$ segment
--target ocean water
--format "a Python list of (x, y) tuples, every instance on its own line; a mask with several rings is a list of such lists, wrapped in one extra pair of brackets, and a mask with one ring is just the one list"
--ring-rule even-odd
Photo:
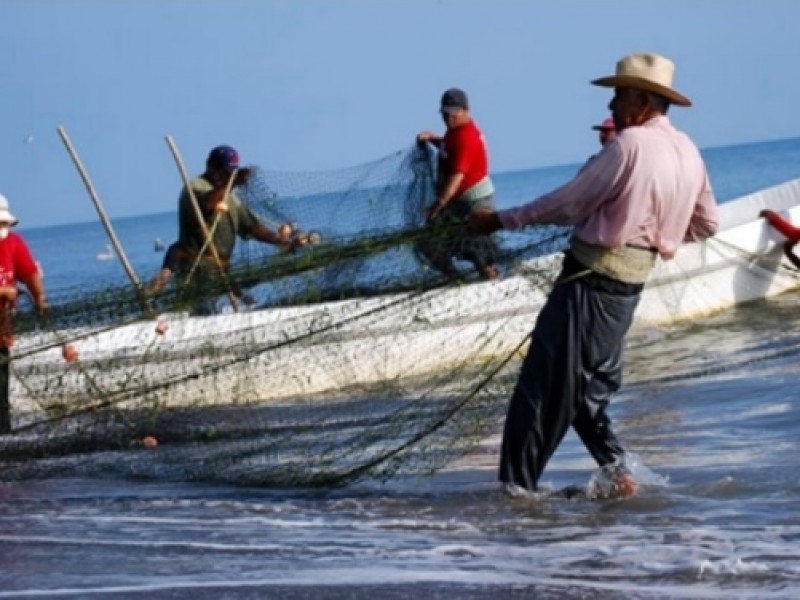
[[(47, 287), (52, 290), (76, 287), (91, 288), (103, 284), (128, 282), (119, 260), (97, 260), (110, 252), (107, 234), (99, 221), (38, 228), (20, 229), (43, 268)], [(703, 150), (718, 201), (723, 202), (760, 189), (781, 183), (800, 176), (800, 138)], [(156, 214), (116, 219), (111, 214), (112, 224), (138, 277), (146, 282), (158, 271), (164, 253), (155, 251), (155, 241), (161, 241), (168, 245), (177, 238), (177, 216), (175, 211)], [(494, 177), (497, 206), (503, 208), (520, 204), (567, 182), (579, 170), (580, 164), (575, 164), (496, 174)], [(238, 241), (237, 252), (247, 254), (249, 245), (261, 245), (257, 242)]]
[[(622, 501), (565, 500), (546, 493), (548, 488), (587, 484), (596, 469), (579, 441), (570, 433), (545, 471), (542, 494), (511, 498), (496, 483), (499, 431), (468, 455), (431, 477), (360, 483), (333, 490), (291, 490), (125, 480), (56, 479), (0, 482), (0, 598), (419, 598), (795, 598), (800, 596), (800, 418), (796, 390), (800, 388), (800, 296), (791, 293), (658, 333), (628, 350), (625, 387), (611, 405), (618, 433), (637, 460), (635, 473), (643, 484), (636, 497)], [(23, 231), (45, 269), (48, 286), (91, 285), (124, 275), (116, 261), (96, 260), (106, 244), (101, 226), (89, 223)], [(800, 176), (800, 138), (709, 150), (705, 153), (718, 198), (723, 201)], [(138, 271), (154, 273), (162, 258), (152, 247), (156, 238), (169, 242), (175, 235), (175, 215), (169, 213), (121, 220), (115, 225)], [(513, 205), (567, 181), (578, 165), (501, 174), (496, 177), (499, 205)]]

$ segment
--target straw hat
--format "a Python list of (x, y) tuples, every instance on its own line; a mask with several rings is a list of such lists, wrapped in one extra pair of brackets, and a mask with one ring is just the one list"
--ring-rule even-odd
[(660, 55), (649, 53), (639, 53), (626, 56), (617, 62), (615, 75), (592, 80), (592, 84), (603, 87), (624, 87), (637, 89), (655, 93), (667, 99), (670, 103), (681, 106), (692, 106), (692, 101), (672, 88), (675, 67), (672, 61)]
[(15, 226), (18, 222), (15, 216), (10, 213), (8, 200), (0, 193), (0, 223), (8, 223), (12, 226)]

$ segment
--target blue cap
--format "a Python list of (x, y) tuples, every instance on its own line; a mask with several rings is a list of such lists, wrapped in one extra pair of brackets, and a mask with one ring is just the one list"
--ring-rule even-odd
[(212, 149), (208, 157), (208, 163), (212, 166), (226, 171), (230, 173), (239, 168), (239, 156), (237, 151), (232, 147), (225, 145), (221, 145)]
[(454, 112), (460, 109), (468, 109), (469, 105), (467, 96), (465, 92), (458, 88), (450, 88), (444, 92), (441, 98), (441, 111), (452, 111)]

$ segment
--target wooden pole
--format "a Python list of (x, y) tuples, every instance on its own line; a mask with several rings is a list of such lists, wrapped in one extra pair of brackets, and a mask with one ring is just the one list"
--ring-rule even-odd
[(132, 267), (116, 234), (100, 199), (89, 176), (64, 128), (59, 126), (57, 130), (63, 142), (87, 189), (102, 223), (110, 240), (114, 250), (134, 288), (138, 300), (145, 313), (150, 317), (154, 317), (155, 313), (140, 281)]
[[(173, 138), (168, 134), (165, 139), (175, 161), (182, 179), (190, 198), (197, 219), (206, 242), (210, 250), (212, 258), (218, 267), (224, 283), (229, 284), (227, 273), (220, 258), (216, 247), (211, 240), (211, 235), (207, 225), (203, 217), (199, 204), (192, 188), (189, 176)], [(228, 297), (234, 311), (238, 313), (238, 303), (232, 291), (228, 291)]]
[[(212, 224), (205, 235), (205, 240), (192, 265), (186, 278), (186, 284), (190, 281), (192, 276), (202, 260), (203, 255), (212, 243), (216, 229), (222, 216), (222, 212), (217, 212), (214, 217)], [(223, 202), (227, 202), (228, 196), (231, 192), (238, 169), (235, 169), (229, 176), (223, 197)]]

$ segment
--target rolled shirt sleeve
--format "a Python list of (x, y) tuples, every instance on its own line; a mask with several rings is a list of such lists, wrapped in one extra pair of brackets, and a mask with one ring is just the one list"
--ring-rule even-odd
[(575, 178), (565, 185), (520, 207), (499, 211), (498, 216), (504, 229), (518, 229), (535, 224), (550, 224), (574, 226), (584, 222), (612, 197), (616, 182), (623, 176), (624, 168), (619, 145), (608, 143), (601, 152), (582, 168)]
[(664, 115), (652, 118), (642, 125), (625, 129), (604, 147), (599, 154), (586, 164), (569, 183), (522, 206), (498, 212), (498, 217), (504, 229), (516, 229), (535, 224), (553, 224), (575, 227), (573, 235), (588, 244), (609, 248), (631, 245), (657, 249), (663, 259), (671, 259), (681, 242), (702, 240), (713, 235), (718, 229), (717, 206), (704, 162), (697, 148), (687, 135), (675, 129)]

